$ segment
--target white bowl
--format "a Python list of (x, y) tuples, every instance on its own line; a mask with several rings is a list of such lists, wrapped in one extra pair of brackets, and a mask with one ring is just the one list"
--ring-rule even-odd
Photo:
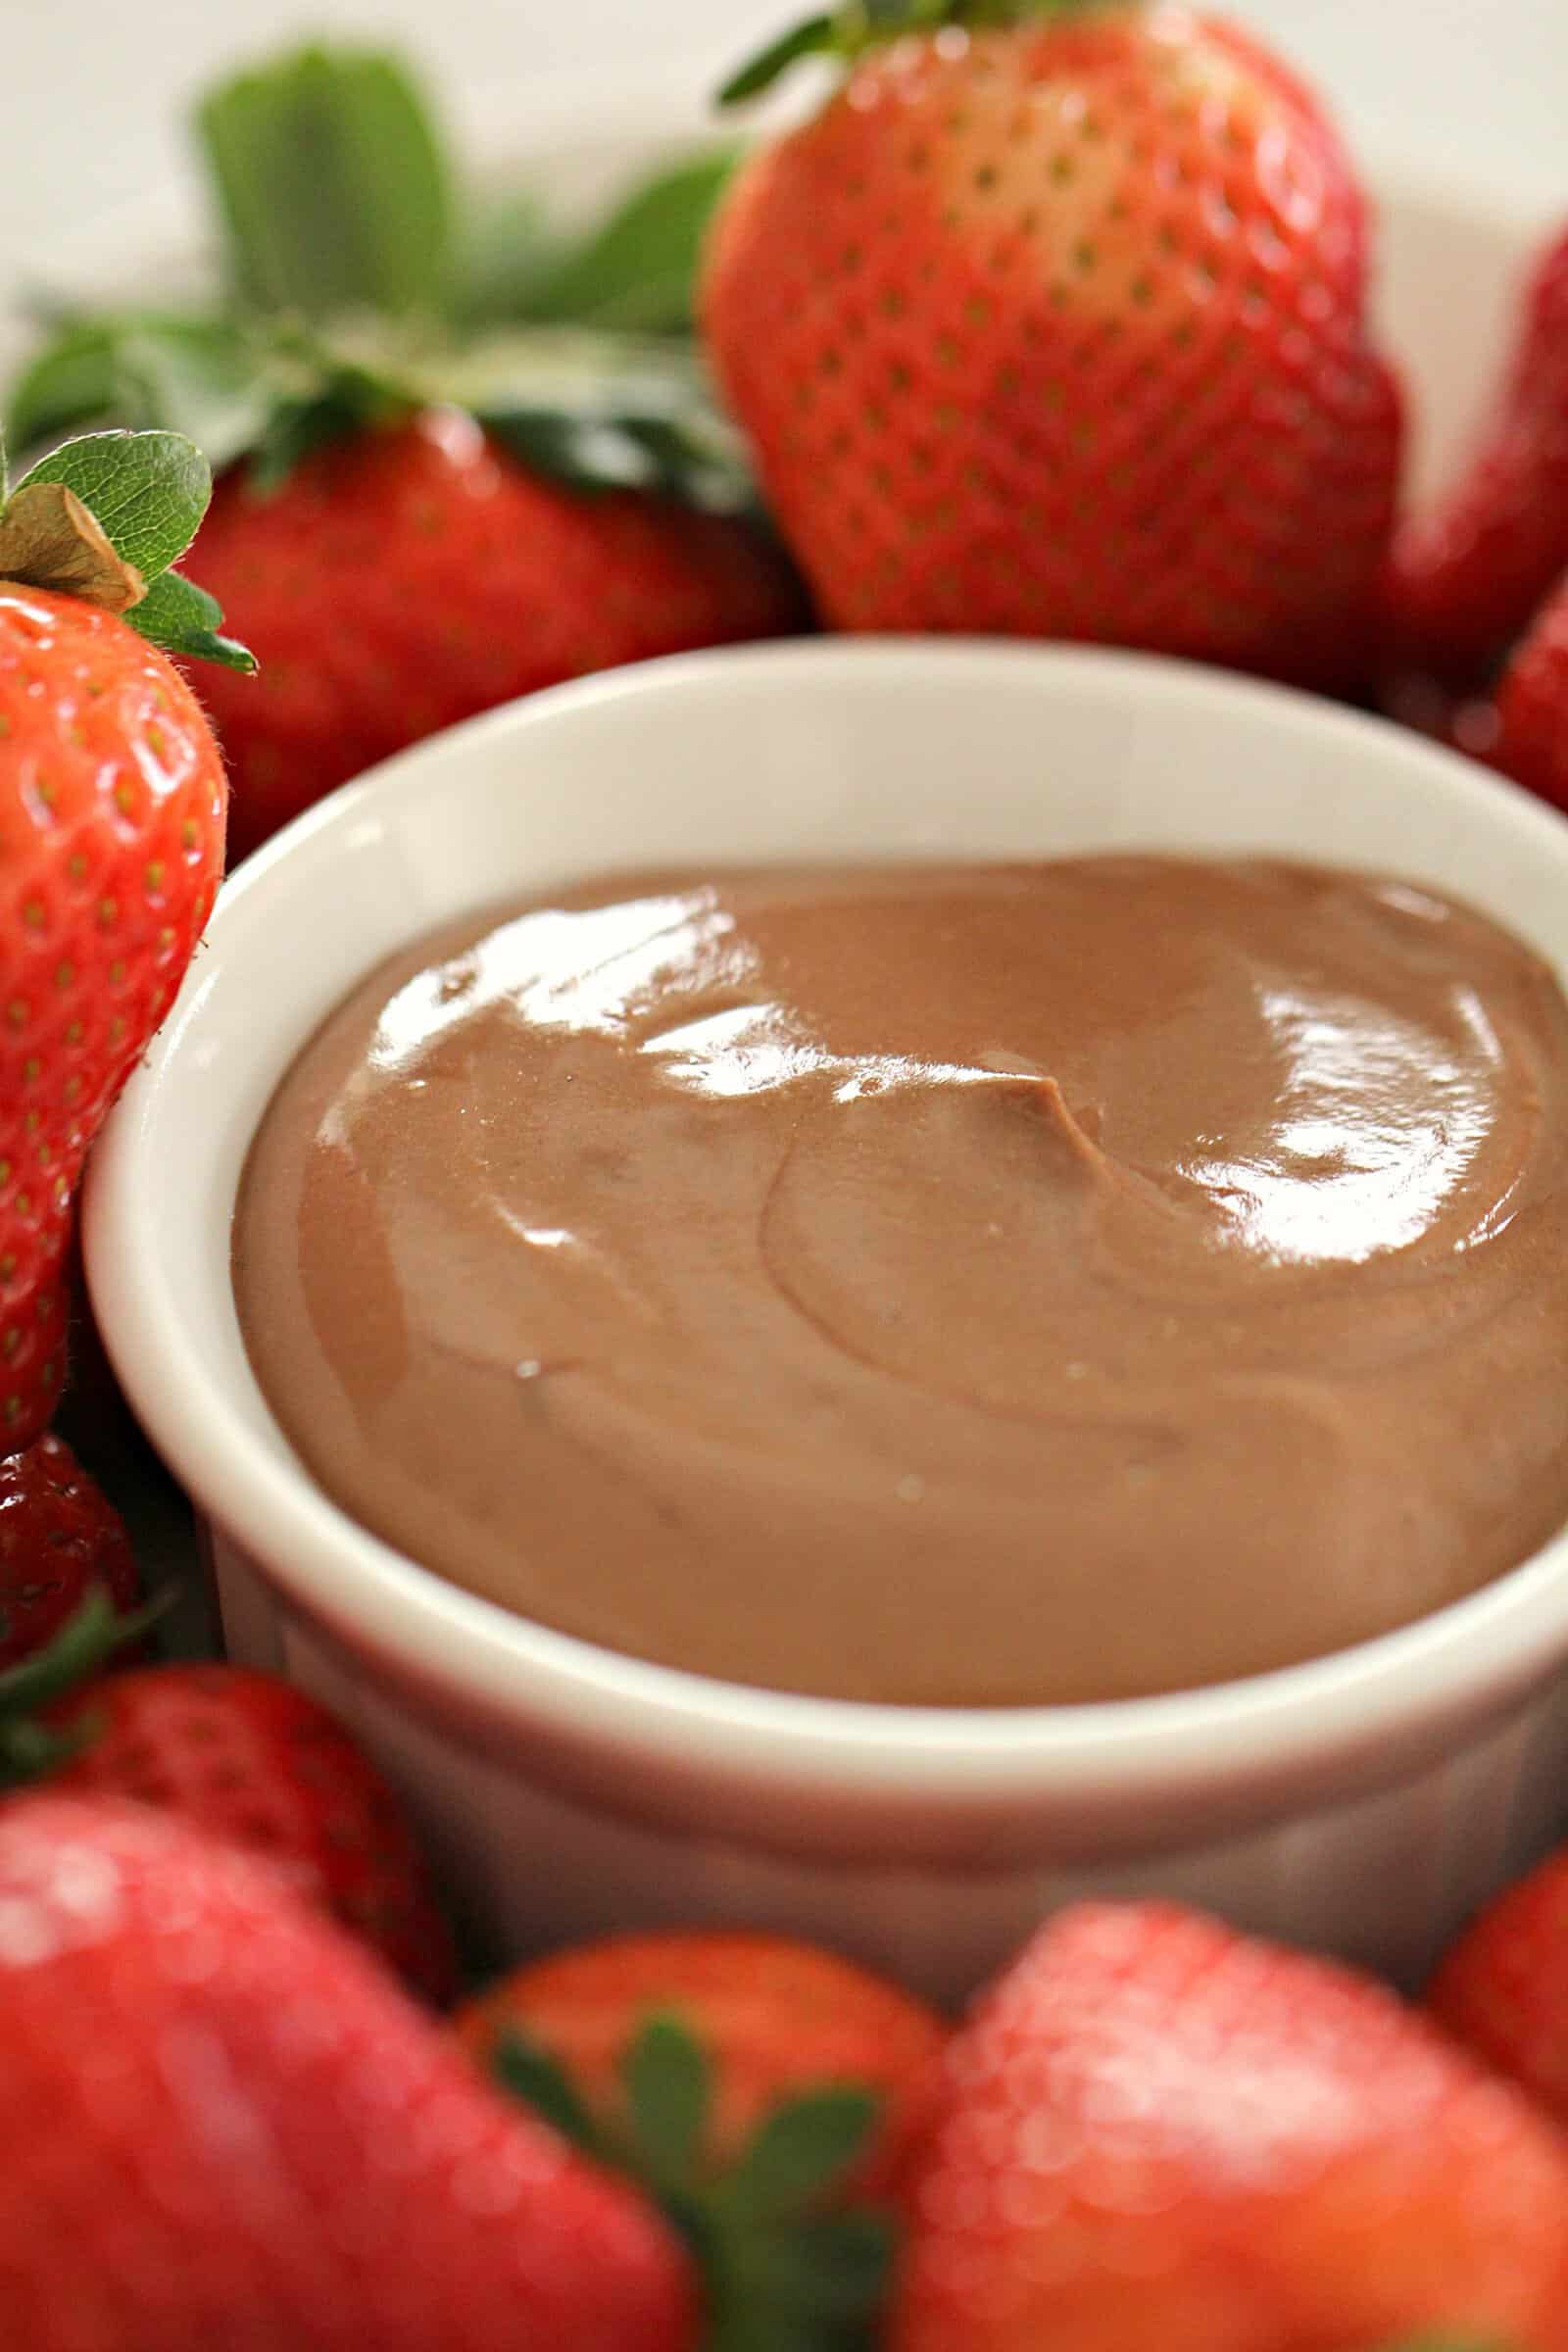
[(285, 1670), (335, 1706), (412, 1792), (474, 1919), (506, 1952), (614, 1925), (703, 1915), (822, 1933), (945, 1996), (961, 1992), (1068, 1892), (1151, 1888), (1214, 1903), (1249, 1924), (1413, 1975), (1473, 1904), (1533, 1857), (1558, 1824), (1568, 1759), (1568, 1541), (1454, 1609), (1344, 1656), (1216, 1690), (1111, 1706), (994, 1713), (863, 1707), (727, 1687), (602, 1651), (514, 1618), (429, 1576), (351, 1523), (309, 1482), (271, 1419), (247, 1364), (229, 1283), (229, 1225), (243, 1155), (273, 1086), (315, 1024), (368, 967), (428, 927), (496, 898), (612, 867), (824, 855), (991, 857), (1131, 847), (1276, 853), (1388, 869), (1465, 895), (1532, 940), (1568, 978), (1568, 823), (1469, 766), (1389, 727), (1288, 693), (1134, 656), (961, 642), (822, 641), (687, 659), (611, 675), (520, 704), (416, 749), (297, 822), (229, 884), (182, 999), (95, 1154), (85, 1213), (89, 1278), (110, 1351), (140, 1417), (208, 1518), (229, 1642), (239, 1657)]

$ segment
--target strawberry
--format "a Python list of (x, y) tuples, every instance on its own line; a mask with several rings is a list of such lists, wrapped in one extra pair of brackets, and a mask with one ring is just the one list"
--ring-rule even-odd
[(867, 2200), (888, 2193), (904, 2153), (927, 2116), (947, 2029), (934, 2013), (886, 1981), (818, 1948), (766, 1935), (699, 1930), (628, 1936), (564, 1952), (513, 1974), (459, 2015), (456, 2030), (476, 2060), (586, 2149), (641, 2180), (662, 2202), (697, 2253), (708, 2294), (704, 2342), (711, 2352), (857, 2344), (881, 2296), (889, 2242), (888, 2221)]
[(497, 2097), (372, 1962), (247, 1858), (147, 1809), (40, 1794), (0, 1808), (0, 2137), (13, 2156), (0, 2208), (0, 2340), (35, 2352), (162, 2352), (207, 2346), (272, 2352), (685, 2352), (694, 2342), (691, 2289), (683, 2255), (651, 2209)]
[(1566, 575), (1514, 652), (1495, 691), (1495, 733), (1485, 754), (1498, 770), (1568, 813), (1568, 579)]
[(55, 1730), (84, 1742), (54, 1777), (60, 1789), (135, 1800), (172, 1811), (209, 1835), (260, 1855), (305, 1899), (375, 1950), (427, 2002), (442, 2007), (456, 1992), (457, 1971), (451, 1933), (434, 1900), (427, 1869), (403, 1806), (381, 1774), (330, 1714), (303, 1692), (272, 1677), (220, 1665), (179, 1664), (125, 1673), (88, 1684), (50, 1715)]
[(1499, 2072), (1520, 2082), (1544, 2109), (1568, 2127), (1568, 1852), (1559, 1852), (1509, 1889), (1476, 1919), (1444, 1961), (1429, 1990), (1428, 2007), (1443, 2027)]
[(1445, 503), (1406, 523), (1396, 542), (1391, 594), (1396, 633), (1404, 656), (1462, 685), (1477, 683), (1506, 652), (1568, 566), (1568, 236), (1567, 232), (1543, 256), (1533, 276), (1515, 348), (1472, 459)]
[(1337, 688), (1362, 678), (1393, 521), (1401, 443), (1401, 401), (1367, 328), (1366, 208), (1348, 160), (1319, 109), (1285, 70), (1226, 26), (1173, 6), (1042, 0), (889, 0), (817, 19), (730, 84), (730, 99), (746, 98), (810, 48), (848, 57), (848, 78), (815, 119), (762, 148), (729, 186), (709, 246), (701, 313), (718, 384), (751, 442), (770, 507), (827, 619), (845, 629), (973, 630), (1127, 644)]
[(100, 1671), (129, 1630), (100, 1585), (47, 1645), (0, 1679), (0, 1788), (49, 1777), (57, 1789), (137, 1802), (174, 1813), (216, 1839), (250, 1850), (305, 1900), (370, 1946), (433, 2006), (443, 2006), (456, 1990), (457, 1971), (451, 1933), (434, 1901), (424, 1861), (401, 1803), (378, 1771), (333, 1717), (303, 1692), (275, 1678), (227, 1666), (181, 1663), (104, 1676)]
[[(514, 697), (621, 662), (799, 629), (807, 617), (798, 579), (757, 525), (754, 489), (730, 430), (715, 414), (688, 336), (698, 236), (728, 164), (700, 160), (650, 181), (576, 246), (512, 212), (503, 236), (461, 219), (458, 180), (417, 86), (395, 59), (315, 47), (242, 74), (206, 96), (196, 125), (227, 275), (219, 304), (203, 312), (73, 318), (34, 358), (11, 395), (11, 436), (19, 445), (87, 419), (178, 425), (196, 414), (220, 429), (219, 489), (201, 538), (200, 564), (261, 655), (264, 682), (255, 692), (216, 678), (206, 695), (233, 772), (230, 858), (241, 857), (330, 789), (423, 736)], [(501, 242), (509, 267), (466, 283), (467, 258)], [(629, 317), (660, 332), (633, 334), (606, 323)]]
[(630, 490), (584, 496), (523, 466), (469, 417), (451, 410), (418, 414), (403, 424), (360, 431), (313, 452), (270, 495), (256, 496), (243, 466), (220, 480), (198, 547), (202, 571), (265, 660), (259, 688), (215, 677), (205, 692), (233, 773), (231, 854), (238, 858), (333, 787), (424, 735), (495, 705), (589, 671), (675, 651), (785, 632), (798, 622), (797, 599), (781, 567), (740, 522)]
[(140, 1592), (137, 1567), (122, 1520), (60, 1437), (51, 1433), (0, 1463), (0, 1674), (49, 1645), (75, 1614), (91, 1587), (103, 1587), (117, 1609), (129, 1611)]
[(65, 1267), (78, 1178), (89, 1143), (172, 1003), (211, 908), (222, 865), (226, 791), (220, 757), (196, 698), (160, 646), (253, 667), (241, 649), (213, 633), (219, 608), (167, 566), (192, 537), (211, 487), (205, 460), (174, 434), (98, 435), (61, 449), (19, 483), (0, 514), (0, 1446), (20, 1451), (43, 1433), (64, 1385), (67, 1309)]
[(1357, 2352), (1407, 2332), (1425, 2342), (1473, 2335), (1525, 2352), (1561, 2352), (1568, 2343), (1568, 2140), (1383, 1986), (1330, 1964), (1245, 1938), (1217, 1922), (1165, 1905), (1088, 1906), (1059, 1916), (978, 2006), (950, 2050), (945, 2107), (910, 2170), (916, 2231), (887, 2336), (888, 2352)]

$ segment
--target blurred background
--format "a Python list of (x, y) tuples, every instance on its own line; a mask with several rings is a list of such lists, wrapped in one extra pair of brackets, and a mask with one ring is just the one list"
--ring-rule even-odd
[[(648, 73), (678, 78), (688, 66), (694, 89), (803, 7), (800, 0), (319, 0), (307, 9), (270, 0), (0, 0), (5, 61), (0, 88), (0, 150), (6, 157), (7, 228), (1, 267), (12, 284), (45, 267), (52, 247), (106, 214), (122, 214), (147, 183), (167, 183), (181, 171), (176, 102), (230, 60), (310, 28), (368, 30), (413, 45), (436, 72), (457, 120), (475, 107), (489, 124), (509, 91), (560, 76), (606, 81)], [(1244, 0), (1241, 7), (1334, 93), (1353, 133), (1380, 158), (1417, 164), (1530, 206), (1557, 209), (1568, 173), (1562, 131), (1568, 108), (1568, 11), (1561, 0)]]

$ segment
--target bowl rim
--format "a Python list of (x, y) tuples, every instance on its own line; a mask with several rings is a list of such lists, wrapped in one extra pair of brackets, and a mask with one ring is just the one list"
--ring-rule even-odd
[(1476, 807), (1568, 867), (1568, 823), (1513, 787), (1390, 724), (1283, 688), (1134, 653), (971, 639), (824, 639), (680, 656), (568, 684), (491, 712), (403, 753), (294, 821), (224, 885), (202, 959), (93, 1151), (83, 1200), (89, 1290), (114, 1365), (151, 1438), (198, 1503), (303, 1611), (414, 1683), (507, 1718), (747, 1782), (932, 1802), (1125, 1794), (1170, 1786), (1217, 1788), (1435, 1735), (1463, 1712), (1499, 1709), (1568, 1653), (1568, 1533), (1481, 1592), (1406, 1628), (1322, 1660), (1194, 1692), (1070, 1707), (983, 1710), (919, 1708), (807, 1697), (733, 1685), (619, 1654), (519, 1618), (430, 1574), (362, 1529), (313, 1486), (303, 1467), (275, 1459), (247, 1429), (239, 1404), (204, 1384), (159, 1259), (154, 1187), (142, 1179), (142, 1157), (170, 1088), (216, 1082), (186, 1051), (236, 909), (286, 893), (296, 861), (328, 858), (373, 798), (381, 817), (422, 801), (451, 770), (483, 761), (519, 733), (570, 730), (577, 715), (615, 701), (722, 694), (752, 677), (785, 674), (795, 695), (853, 671), (869, 678), (911, 658), (975, 686), (1029, 665), (1048, 683), (1084, 675), (1161, 705), (1258, 709), (1336, 754), (1418, 766), (1435, 805)]

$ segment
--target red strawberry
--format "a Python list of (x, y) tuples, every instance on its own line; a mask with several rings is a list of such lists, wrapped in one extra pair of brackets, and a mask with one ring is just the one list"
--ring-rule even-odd
[(1495, 767), (1559, 808), (1568, 811), (1568, 580), (1566, 576), (1514, 653), (1496, 692), (1496, 731), (1487, 755)]
[(458, 2017), (459, 2035), (498, 2079), (595, 2153), (646, 2182), (690, 2238), (706, 2278), (708, 2342), (719, 2346), (858, 2344), (881, 2300), (889, 2247), (886, 2222), (865, 2200), (889, 2189), (903, 2155), (928, 2116), (947, 2030), (935, 2014), (894, 1985), (821, 1949), (762, 1935), (697, 1930), (631, 1936), (563, 1953), (513, 1974)]
[(943, 2020), (901, 1988), (837, 1955), (784, 1937), (715, 1929), (644, 1934), (573, 1948), (519, 1969), (468, 2004), (456, 2020), (460, 2036), (484, 2065), (507, 2035), (521, 2034), (564, 2072), (591, 2112), (611, 2116), (624, 2094), (620, 2070), (641, 2027), (653, 2016), (676, 2016), (702, 2045), (714, 2081), (709, 2155), (720, 2168), (732, 2161), (780, 2100), (832, 2084), (870, 2091), (882, 2102), (874, 2149), (858, 2176), (864, 2193), (878, 2193), (890, 2183), (906, 2144), (919, 2128), (948, 2030)]
[(742, 523), (629, 491), (586, 496), (529, 472), (457, 411), (429, 412), (400, 428), (361, 433), (314, 452), (269, 496), (255, 494), (242, 467), (220, 482), (198, 548), (203, 573), (263, 656), (264, 677), (256, 689), (216, 676), (205, 687), (234, 776), (230, 854), (238, 858), (339, 783), (423, 736), (492, 706), (593, 670), (702, 646), (785, 633), (800, 624), (799, 596), (779, 563)]
[(704, 328), (722, 390), (751, 439), (773, 513), (830, 620), (851, 629), (977, 630), (1130, 644), (1334, 686), (1363, 675), (1394, 512), (1401, 438), (1399, 397), (1367, 328), (1365, 206), (1348, 161), (1319, 110), (1286, 72), (1226, 26), (1172, 7), (1018, 0), (983, 11), (987, 30), (963, 31), (969, 8), (910, 1), (820, 20), (730, 88), (746, 96), (807, 46), (829, 46), (856, 58), (844, 87), (810, 122), (761, 150), (732, 184), (710, 246), (703, 302)]
[(129, 1611), (140, 1593), (137, 1567), (122, 1520), (60, 1437), (50, 1433), (24, 1451), (0, 1462), (0, 1673), (46, 1647), (76, 1613), (90, 1589), (102, 1587), (118, 1609)]
[(1568, 565), (1568, 240), (1567, 233), (1543, 257), (1532, 283), (1515, 352), (1473, 458), (1449, 498), (1431, 514), (1410, 520), (1396, 540), (1392, 594), (1396, 630), (1405, 654), (1463, 684), (1478, 681), (1524, 628)]
[(1555, 1855), (1483, 1912), (1450, 1952), (1434, 1980), (1427, 2003), (1441, 2025), (1498, 2071), (1522, 2083), (1544, 2109), (1568, 2126), (1568, 1850)]
[(950, 2050), (947, 2108), (913, 2169), (916, 2232), (887, 2340), (889, 2352), (1352, 2352), (1401, 2334), (1476, 2335), (1530, 2352), (1568, 2347), (1568, 2144), (1508, 2086), (1492, 2079), (1383, 1986), (1318, 1960), (1244, 1938), (1218, 1923), (1169, 1906), (1081, 1908), (1054, 1921), (980, 2005)]
[(402, 1805), (382, 1776), (331, 1716), (301, 1691), (271, 1677), (221, 1666), (177, 1665), (132, 1672), (90, 1683), (51, 1717), (56, 1730), (84, 1737), (87, 1744), (55, 1775), (55, 1786), (74, 1792), (138, 1800), (175, 1813), (209, 1835), (262, 1856), (301, 1896), (377, 1951), (422, 1996), (438, 2007), (453, 1997), (457, 1974), (451, 1934), (435, 1903), (425, 1865)]
[[(148, 583), (193, 531), (210, 486), (204, 461), (173, 434), (99, 435), (59, 452), (19, 485), (0, 516), (0, 1446), (23, 1448), (46, 1427), (64, 1381), (67, 1309), (65, 1263), (78, 1175), (90, 1141), (172, 1001), (212, 905), (222, 864), (226, 793), (221, 760), (196, 698), (169, 660), (138, 628), (172, 646), (245, 659), (210, 632), (218, 611), (172, 574)], [(109, 543), (75, 494), (101, 491), (103, 511), (136, 556), (135, 564)]]
[(0, 2138), (11, 2155), (0, 2210), (0, 2341), (35, 2352), (173, 2352), (174, 2346), (282, 2352), (685, 2352), (694, 2340), (691, 2291), (683, 2259), (652, 2212), (543, 2131), (507, 2108), (366, 1957), (247, 1859), (145, 1809), (38, 1796), (0, 1808)]

